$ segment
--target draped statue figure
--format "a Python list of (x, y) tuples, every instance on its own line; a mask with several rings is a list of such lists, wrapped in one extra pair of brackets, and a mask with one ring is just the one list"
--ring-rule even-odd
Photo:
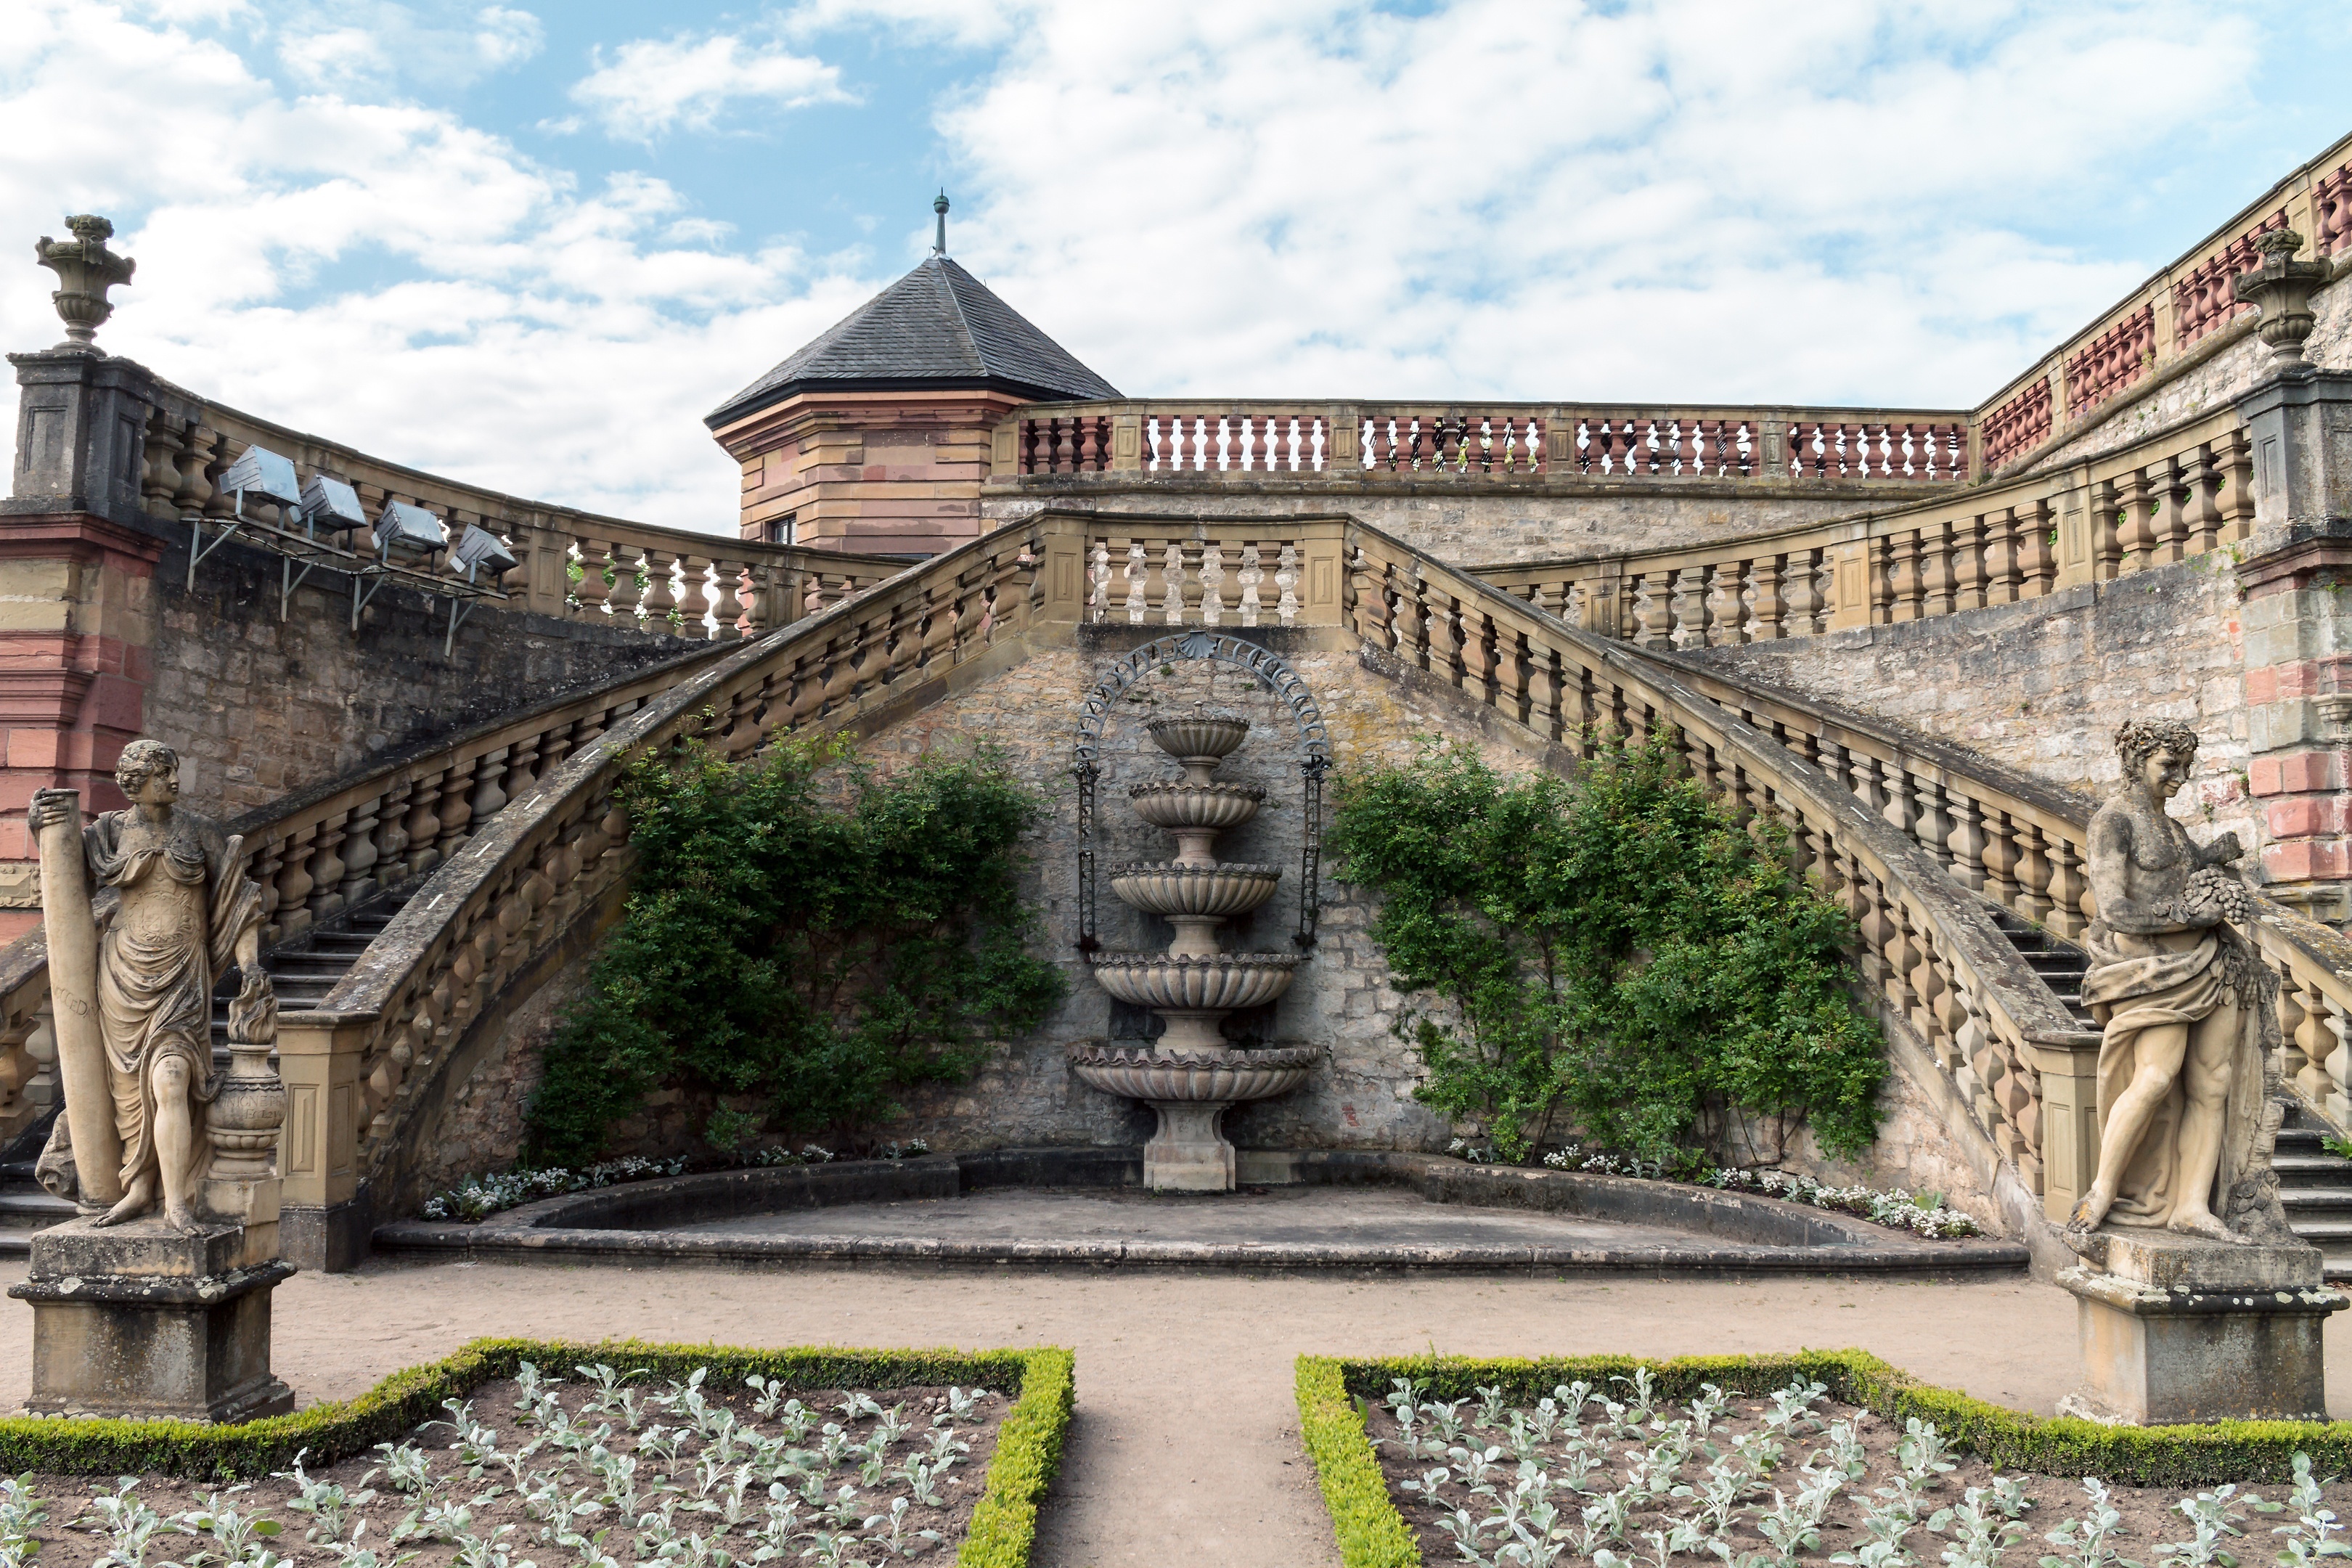
[(2194, 731), (2179, 721), (2134, 720), (2115, 734), (2125, 778), (2089, 825), (2087, 865), (2097, 916), (2084, 935), (2090, 961), (2081, 994), (2104, 1028), (2095, 1087), (2101, 1145), (2095, 1181), (2071, 1215), (2067, 1231), (2079, 1240), (2107, 1220), (2247, 1245), (2291, 1243), (2271, 1166), (2277, 1121), (2268, 1102), (2277, 1069), (2276, 981), (2231, 923), (2245, 920), (2251, 905), (2245, 886), (2223, 867), (2244, 853), (2234, 832), (2199, 847), (2165, 806), (2185, 784), (2199, 743)]
[[(69, 1126), (78, 1110), (70, 1098), (37, 1168), (43, 1184), (60, 1195), (105, 1198), (121, 1193), (96, 1223), (110, 1226), (161, 1207), (169, 1225), (185, 1230), (200, 1224), (195, 1199), (211, 1153), (204, 1118), (221, 1084), (212, 1067), (211, 1017), (215, 978), (232, 963), (239, 967), (241, 986), (231, 1010), (233, 1039), (267, 1041), (274, 1031), (275, 1000), (258, 958), (262, 902), (259, 886), (241, 872), (241, 841), (203, 816), (177, 808), (179, 757), (162, 742), (142, 739), (124, 748), (114, 776), (131, 804), (128, 810), (103, 813), (81, 830), (88, 890), (45, 889), (45, 899), (86, 897), (99, 929), (95, 1005), (120, 1161), (119, 1183), (78, 1179)], [(27, 813), (35, 837), (72, 819), (77, 797), (70, 791), (42, 791)], [(63, 1007), (87, 1004), (61, 994)]]

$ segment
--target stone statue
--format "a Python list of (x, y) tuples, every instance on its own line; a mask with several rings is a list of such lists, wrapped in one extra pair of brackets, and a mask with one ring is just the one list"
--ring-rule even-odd
[[(262, 890), (241, 872), (241, 838), (224, 836), (217, 823), (177, 807), (179, 761), (170, 746), (142, 739), (124, 748), (115, 775), (131, 807), (100, 815), (81, 831), (81, 858), (89, 879), (56, 875), (44, 856), (44, 911), (54, 933), (82, 907), (98, 929), (94, 984), (70, 973), (77, 967), (53, 935), (52, 962), (68, 1103), (37, 1169), (43, 1184), (59, 1195), (110, 1205), (95, 1223), (112, 1226), (160, 1207), (172, 1228), (192, 1230), (203, 1222), (196, 1201), (211, 1157), (251, 1140), (208, 1135), (207, 1113), (224, 1086), (212, 1068), (211, 1015), (215, 975), (234, 962), (242, 984), (231, 1009), (231, 1041), (263, 1063), (275, 1024), (275, 997), (259, 959)], [(63, 1024), (92, 1012), (80, 989), (94, 989), (97, 1028), (120, 1180), (100, 1168), (75, 1173), (74, 1142), (83, 1141), (82, 1161), (101, 1166), (106, 1103), (77, 1105), (75, 1067), (93, 1091), (100, 1082), (95, 1061), (67, 1062), (70, 1040)], [(27, 816), (37, 840), (78, 819), (78, 799), (72, 791), (45, 790), (36, 795)]]
[(2091, 820), (2087, 858), (2097, 916), (2084, 935), (2090, 963), (2081, 992), (2105, 1029), (2096, 1074), (2101, 1153), (2095, 1183), (2071, 1215), (2066, 1230), (2078, 1247), (2106, 1220), (2246, 1245), (2291, 1244), (2270, 1163), (2277, 1121), (2268, 1103), (2279, 1042), (2273, 1003), (2276, 982), (2232, 925), (2250, 912), (2247, 889), (2223, 867), (2244, 853), (2234, 832), (2200, 848), (2165, 806), (2186, 782), (2199, 742), (2193, 729), (2179, 721), (2133, 720), (2116, 731), (2124, 783)]

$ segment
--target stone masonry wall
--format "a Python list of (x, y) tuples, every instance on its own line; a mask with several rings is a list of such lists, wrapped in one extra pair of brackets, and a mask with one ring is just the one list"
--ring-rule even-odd
[[(1070, 986), (1065, 1002), (1033, 1037), (1006, 1044), (971, 1082), (916, 1091), (886, 1137), (921, 1137), (941, 1152), (1017, 1144), (1139, 1143), (1151, 1132), (1151, 1112), (1080, 1084), (1065, 1063), (1069, 1045), (1108, 1039), (1139, 1046), (1152, 1019), (1111, 1004), (1076, 950), (1075, 787), (1067, 770), (1078, 705), (1103, 668), (1150, 634), (1119, 627), (1081, 631), (1082, 647), (1045, 652), (864, 742), (862, 754), (882, 773), (992, 747), (1049, 805), (1031, 841), (1027, 889), (1043, 914), (1038, 947), (1060, 966)], [(1318, 944), (1288, 993), (1262, 1015), (1231, 1020), (1227, 1033), (1239, 1041), (1322, 1046), (1327, 1058), (1301, 1090), (1232, 1112), (1227, 1131), (1239, 1146), (1441, 1150), (1454, 1130), (1412, 1098), (1421, 1067), (1393, 1027), (1405, 1007), (1366, 931), (1372, 910), (1363, 895), (1332, 877), (1327, 864)], [(1251, 738), (1218, 772), (1220, 780), (1263, 786), (1269, 798), (1257, 819), (1220, 839), (1218, 857), (1282, 867), (1282, 890), (1265, 908), (1224, 928), (1227, 951), (1295, 951), (1300, 820), (1295, 734), (1287, 710), (1235, 668), (1206, 661), (1180, 661), (1131, 689), (1106, 726), (1101, 752), (1098, 933), (1108, 949), (1164, 949), (1170, 928), (1118, 902), (1108, 887), (1108, 868), (1125, 860), (1167, 858), (1171, 840), (1132, 816), (1125, 792), (1134, 782), (1179, 776), (1177, 766), (1150, 742), (1145, 721), (1202, 701), (1252, 719)], [(1367, 664), (1364, 655), (1311, 647), (1300, 635), (1262, 629), (1258, 637), (1290, 660), (1321, 706), (1340, 771), (1405, 763), (1433, 741), (1472, 745), (1507, 773), (1544, 765), (1527, 746), (1420, 676)], [(515, 1161), (547, 1038), (584, 981), (584, 962), (569, 967), (517, 1012), (455, 1102), (421, 1185), (426, 1192)], [(1937, 1191), (1992, 1224), (1999, 1213), (1922, 1089), (1898, 1071), (1889, 1077), (1881, 1141), (1859, 1164), (1825, 1161), (1801, 1131), (1785, 1152), (1785, 1164), (1829, 1179)], [(698, 1133), (714, 1104), (667, 1089), (615, 1129), (608, 1154), (709, 1154)]]
[(2191, 722), (2202, 740), (2194, 773), (2172, 808), (2198, 835), (2236, 830), (2250, 849), (2259, 843), (2260, 817), (2247, 792), (2248, 735), (2238, 588), (2225, 555), (2217, 553), (2028, 601), (1916, 622), (1696, 652), (1701, 660), (1959, 744), (2053, 784), (2102, 797), (2121, 776), (2111, 734), (2128, 717), (2171, 718)]
[(184, 535), (156, 570), (157, 620), (144, 731), (180, 750), (184, 791), (202, 810), (226, 818), (359, 768), (373, 758), (424, 740), (594, 686), (694, 649), (682, 640), (487, 608), (478, 609), (459, 626), (452, 653), (443, 654), (447, 603), (386, 587), (368, 606), (360, 631), (351, 629), (348, 579), (321, 572), (295, 594), (288, 618), (279, 620), (279, 558), (230, 545), (205, 556), (189, 590)]

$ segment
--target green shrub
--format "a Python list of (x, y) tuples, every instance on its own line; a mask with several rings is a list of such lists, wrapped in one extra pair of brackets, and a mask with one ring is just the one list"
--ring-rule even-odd
[(1885, 1064), (1880, 1033), (1848, 994), (1850, 921), (1843, 910), (1787, 871), (1785, 834), (1769, 819), (1746, 824), (1683, 773), (1679, 747), (1663, 732), (1638, 746), (1610, 744), (1572, 782), (1546, 772), (1507, 780), (1468, 748), (1433, 748), (1409, 765), (1343, 780), (1330, 838), (1344, 877), (1380, 895), (1372, 931), (1402, 991), (1430, 993), (1443, 1007), (1408, 1011), (1397, 1026), (1428, 1068), (1418, 1096), (1458, 1122), (1475, 1121), (1507, 1160), (1525, 1161), (1567, 1122), (1589, 1141), (1679, 1168), (1693, 1141), (1721, 1163), (1735, 1112), (1810, 1123), (1832, 1153), (1856, 1153), (1874, 1138)]
[(1296, 1366), (1296, 1390), (1304, 1447), (1315, 1467), (1346, 1568), (1416, 1568), (1423, 1562), (1415, 1537), (1391, 1500), (1384, 1476), (1368, 1439), (1362, 1412), (1345, 1387), (1341, 1363), (1326, 1358), (1300, 1356)]
[[(786, 737), (759, 759), (732, 764), (693, 743), (668, 759), (640, 758), (621, 788), (639, 861), (624, 915), (593, 963), (589, 993), (549, 1044), (544, 1079), (530, 1106), (530, 1162), (584, 1166), (601, 1152), (610, 1127), (657, 1088), (678, 1085), (751, 1101), (725, 1109), (712, 1133), (730, 1144), (749, 1137), (747, 1116), (793, 1132), (828, 1132), (849, 1145), (898, 1110), (893, 1096), (914, 1084), (966, 1079), (996, 1039), (1035, 1028), (1063, 994), (1060, 971), (1027, 950), (1038, 919), (1019, 893), (1020, 835), (1039, 817), (1041, 804), (992, 760), (929, 763), (887, 781), (875, 779), (837, 744)], [(831, 766), (847, 773), (846, 804), (828, 805), (820, 771)]]

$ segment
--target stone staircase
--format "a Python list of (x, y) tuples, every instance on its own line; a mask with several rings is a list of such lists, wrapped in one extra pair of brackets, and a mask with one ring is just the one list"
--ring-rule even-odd
[(2081, 947), (1988, 900), (1985, 906), (1997, 926), (2084, 1028), (2095, 1031), (2099, 1027), (2080, 995), (2081, 984), (2087, 970), (2087, 956)]
[[(313, 931), (264, 955), (282, 1010), (309, 1009), (323, 998), (405, 903), (405, 891), (375, 899), (359, 910), (336, 920), (329, 929)], [(57, 1113), (53, 1111), (0, 1151), (0, 1258), (26, 1256), (32, 1233), (74, 1216), (74, 1205), (46, 1193), (34, 1178), (34, 1165)], [(212, 1033), (215, 1065), (226, 1067), (229, 993), (225, 989), (215, 997)]]

